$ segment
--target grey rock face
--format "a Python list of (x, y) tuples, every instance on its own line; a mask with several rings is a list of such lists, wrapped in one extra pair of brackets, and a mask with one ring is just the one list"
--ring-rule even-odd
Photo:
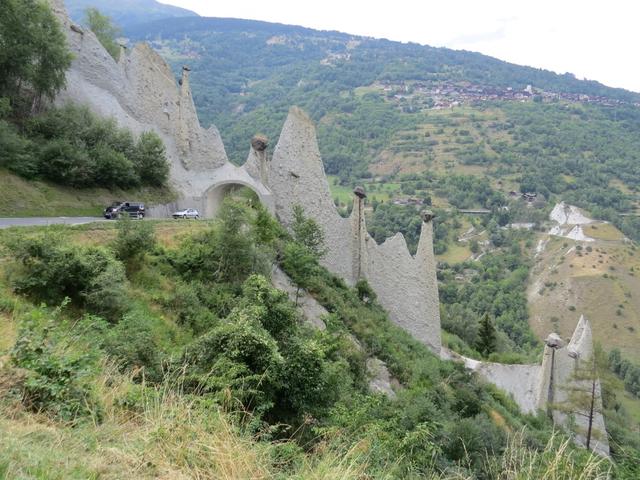
[(364, 199), (366, 194), (361, 186), (354, 191), (354, 209), (349, 219), (340, 217), (333, 203), (318, 147), (314, 126), (309, 117), (297, 108), (292, 108), (290, 112), (275, 150), (269, 173), (269, 187), (275, 196), (276, 214), (285, 225), (292, 221), (293, 207), (297, 204), (302, 206), (308, 216), (314, 219), (323, 230), (328, 251), (322, 262), (327, 268), (351, 284), (363, 277), (368, 281), (392, 320), (435, 351), (440, 351), (440, 324), (438, 294), (432, 242), (432, 227), (430, 221), (424, 223), (416, 257), (411, 256), (403, 236), (399, 234), (378, 245), (368, 234), (364, 217)]
[(291, 301), (296, 302), (305, 319), (314, 327), (321, 330), (325, 330), (326, 326), (322, 318), (329, 315), (328, 311), (311, 296), (305, 292), (300, 290), (294, 285), (290, 279), (281, 269), (276, 267), (271, 274), (271, 281), (274, 287), (287, 293)]
[(374, 357), (367, 359), (366, 364), (367, 370), (371, 378), (369, 382), (369, 390), (374, 393), (379, 393), (384, 395), (391, 399), (396, 399), (396, 394), (392, 384), (394, 381), (385, 363), (377, 358)]
[(314, 125), (307, 115), (295, 106), (289, 113), (273, 155), (268, 178), (268, 184), (275, 198), (276, 216), (286, 225), (290, 225), (293, 219), (293, 206), (298, 205), (303, 207), (307, 216), (311, 217), (320, 225), (325, 235), (325, 241), (328, 252), (323, 260), (323, 264), (333, 272), (343, 278), (349, 283), (353, 284), (351, 242), (352, 234), (348, 219), (340, 217), (333, 203), (317, 143)]

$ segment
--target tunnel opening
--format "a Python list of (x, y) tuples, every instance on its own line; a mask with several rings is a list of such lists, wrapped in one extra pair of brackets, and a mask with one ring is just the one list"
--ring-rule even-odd
[(215, 217), (225, 198), (231, 198), (236, 201), (240, 202), (252, 208), (263, 202), (259, 194), (252, 188), (248, 185), (236, 182), (230, 182), (219, 184), (212, 187), (206, 192), (205, 207), (205, 218), (211, 218)]

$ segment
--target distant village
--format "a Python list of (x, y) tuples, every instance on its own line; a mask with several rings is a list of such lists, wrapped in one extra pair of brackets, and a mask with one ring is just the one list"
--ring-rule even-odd
[[(410, 206), (415, 206), (430, 205), (430, 199), (428, 203), (424, 198), (418, 197), (400, 197), (392, 200), (393, 205)], [(510, 191), (508, 196), (512, 199), (520, 199), (527, 203), (530, 207), (538, 198), (537, 192), (523, 192)], [(475, 214), (486, 214), (491, 213), (491, 210), (485, 209), (468, 209), (459, 211), (462, 213)]]
[(509, 87), (503, 88), (498, 87), (477, 85), (466, 82), (441, 82), (436, 84), (428, 82), (414, 81), (416, 82), (376, 82), (372, 87), (384, 92), (387, 99), (398, 102), (405, 111), (433, 110), (448, 109), (463, 105), (468, 105), (481, 102), (498, 101), (515, 101), (526, 102), (530, 101), (547, 102), (563, 101), (588, 103), (611, 107), (625, 105), (634, 105), (640, 108), (640, 102), (632, 103), (607, 97), (589, 95), (573, 93), (561, 93), (544, 91), (529, 84), (522, 90)]

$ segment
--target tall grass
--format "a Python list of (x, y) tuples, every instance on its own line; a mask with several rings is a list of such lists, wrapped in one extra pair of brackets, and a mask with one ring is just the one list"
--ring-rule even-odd
[[(113, 366), (107, 364), (95, 387), (103, 401), (100, 412), (95, 412), (95, 420), (73, 426), (51, 421), (46, 416), (20, 411), (6, 397), (0, 401), (0, 480), (20, 478), (55, 479), (83, 479), (90, 478), (111, 479), (132, 478), (247, 480), (279, 479), (354, 480), (365, 478), (366, 464), (361, 446), (355, 446), (348, 451), (337, 451), (324, 441), (314, 452), (304, 453), (294, 443), (261, 441), (244, 431), (235, 420), (236, 416), (183, 395), (175, 384), (152, 388), (133, 383), (132, 378), (140, 372), (123, 375)], [(291, 464), (281, 462), (281, 451), (294, 451), (295, 457)]]
[(549, 440), (544, 450), (540, 451), (529, 448), (525, 443), (523, 432), (511, 435), (506, 449), (500, 460), (488, 466), (491, 476), (497, 480), (605, 480), (610, 478), (611, 470), (610, 462), (605, 458), (586, 451), (582, 451), (571, 448), (570, 439), (561, 440), (554, 434)]
[[(0, 479), (29, 478), (45, 479), (134, 478), (244, 480), (248, 479), (307, 480), (360, 480), (373, 478), (367, 471), (368, 446), (363, 441), (345, 449), (333, 445), (330, 437), (323, 439), (313, 451), (304, 453), (294, 443), (261, 441), (244, 431), (236, 420), (237, 416), (183, 395), (177, 382), (153, 388), (134, 383), (133, 378), (141, 372), (121, 375), (113, 365), (105, 365), (95, 387), (103, 401), (100, 413), (101, 420), (72, 426), (52, 421), (41, 415), (18, 411), (5, 398), (0, 401)], [(610, 464), (608, 460), (571, 447), (570, 440), (553, 436), (543, 450), (537, 450), (526, 445), (524, 432), (511, 435), (503, 456), (487, 458), (485, 471), (495, 480), (604, 480), (610, 478)], [(473, 478), (462, 471), (433, 472), (429, 480), (469, 480)], [(294, 453), (290, 462), (282, 462), (282, 451)], [(394, 478), (381, 471), (375, 478)]]

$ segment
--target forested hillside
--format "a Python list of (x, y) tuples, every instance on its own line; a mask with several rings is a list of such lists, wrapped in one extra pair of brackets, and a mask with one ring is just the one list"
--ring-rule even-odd
[[(147, 40), (177, 68), (186, 63), (193, 67), (192, 88), (201, 119), (218, 125), (232, 162), (243, 163), (251, 135), (259, 131), (268, 134), (274, 145), (289, 106), (302, 106), (318, 122), (320, 145), (327, 172), (337, 176), (337, 183), (348, 187), (365, 182), (370, 190), (394, 183), (406, 189), (379, 196), (379, 200), (415, 195), (436, 199), (437, 194), (431, 186), (421, 189), (406, 182), (428, 183), (437, 174), (462, 174), (489, 178), (492, 188), (505, 194), (512, 190), (539, 192), (541, 201), (562, 197), (593, 211), (596, 216), (614, 221), (627, 235), (640, 239), (640, 223), (635, 217), (618, 218), (618, 214), (636, 211), (638, 198), (640, 94), (538, 69), (513, 65), (480, 54), (307, 29), (298, 27), (243, 20), (206, 18), (185, 18), (128, 28), (126, 34), (133, 40)], [(456, 205), (450, 195), (441, 200)], [(473, 202), (476, 207), (484, 206), (482, 200)]]

